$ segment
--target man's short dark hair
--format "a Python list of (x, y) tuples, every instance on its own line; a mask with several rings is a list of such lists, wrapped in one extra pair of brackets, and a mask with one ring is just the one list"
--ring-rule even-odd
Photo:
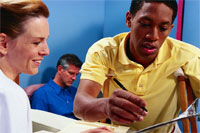
[(73, 65), (79, 68), (81, 68), (82, 64), (82, 63), (78, 57), (76, 55), (72, 54), (66, 54), (62, 55), (59, 59), (57, 63), (57, 67), (56, 65), (57, 68), (60, 64), (63, 68), (63, 69), (67, 69), (69, 65)]
[(173, 10), (172, 20), (172, 24), (173, 23), (177, 15), (177, 8), (178, 6), (176, 0), (132, 0), (130, 8), (130, 13), (132, 14), (133, 18), (139, 9), (140, 10), (144, 3), (147, 2), (158, 2), (163, 3)]

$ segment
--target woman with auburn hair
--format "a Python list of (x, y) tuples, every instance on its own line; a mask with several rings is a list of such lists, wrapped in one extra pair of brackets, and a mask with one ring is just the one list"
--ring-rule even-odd
[(43, 58), (49, 54), (49, 49), (46, 41), (49, 35), (49, 27), (47, 19), (49, 15), (49, 11), (46, 5), (42, 1), (38, 0), (1, 0), (0, 5), (0, 26), (0, 89), (0, 132), (5, 133), (32, 133), (32, 122), (30, 116), (30, 106), (28, 98), (26, 94), (22, 88), (14, 82), (15, 78), (21, 73), (32, 74), (30, 75), (36, 74)]

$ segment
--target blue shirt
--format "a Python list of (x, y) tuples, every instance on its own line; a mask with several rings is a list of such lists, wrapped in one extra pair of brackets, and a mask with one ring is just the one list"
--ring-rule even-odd
[(77, 119), (74, 115), (73, 112), (73, 103), (77, 88), (72, 87), (72, 86), (67, 88), (63, 88), (58, 85), (51, 79), (48, 83), (41, 87), (36, 91), (34, 93), (31, 98), (31, 108), (33, 109), (37, 109), (45, 111), (54, 113), (56, 114), (65, 116), (70, 118)]

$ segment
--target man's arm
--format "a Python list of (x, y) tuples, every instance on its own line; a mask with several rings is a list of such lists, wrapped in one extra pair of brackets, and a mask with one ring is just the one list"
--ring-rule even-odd
[(187, 77), (188, 75), (191, 85), (191, 86), (196, 97), (200, 97), (200, 54), (199, 56), (195, 57), (188, 62), (183, 66), (184, 73), (185, 73)]
[(31, 107), (32, 109), (36, 109), (46, 111), (50, 112), (49, 111), (48, 104), (47, 103), (47, 99), (48, 99), (44, 93), (38, 93), (37, 91), (32, 95), (31, 100), (30, 104), (31, 102)]
[(146, 116), (147, 112), (146, 112), (140, 107), (144, 107), (146, 105), (145, 101), (140, 98), (137, 96), (127, 91), (120, 89), (115, 90), (112, 95), (108, 98), (96, 98), (99, 93), (102, 86), (98, 83), (90, 80), (82, 79), (80, 82), (78, 90), (76, 94), (75, 100), (74, 103), (74, 112), (77, 117), (83, 119), (87, 121), (97, 121), (102, 119), (109, 118), (111, 121), (116, 122), (122, 124), (130, 124), (134, 122), (135, 121), (141, 121), (143, 120), (143, 116)]

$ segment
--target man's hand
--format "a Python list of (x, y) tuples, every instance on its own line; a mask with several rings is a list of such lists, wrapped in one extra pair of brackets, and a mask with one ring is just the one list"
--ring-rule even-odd
[(148, 113), (141, 108), (146, 106), (146, 102), (144, 100), (137, 96), (127, 91), (120, 89), (118, 89), (114, 91), (110, 98), (108, 98), (107, 103), (106, 110), (105, 110), (108, 117), (111, 121), (121, 124), (126, 124), (128, 125), (136, 121), (142, 121), (144, 116), (148, 115), (146, 114)]
[(112, 121), (120, 124), (124, 124), (128, 125), (134, 122), (135, 121), (142, 121), (144, 116), (148, 114), (141, 108), (146, 106), (146, 102), (144, 100), (137, 96), (127, 91), (120, 89), (115, 90), (111, 96), (107, 98), (96, 98), (99, 93), (102, 86), (98, 83), (90, 80), (82, 79), (80, 82), (78, 92), (77, 90), (76, 96), (74, 102), (74, 112), (77, 117), (86, 121), (95, 122), (93, 121), (98, 121), (103, 119), (108, 118)]

